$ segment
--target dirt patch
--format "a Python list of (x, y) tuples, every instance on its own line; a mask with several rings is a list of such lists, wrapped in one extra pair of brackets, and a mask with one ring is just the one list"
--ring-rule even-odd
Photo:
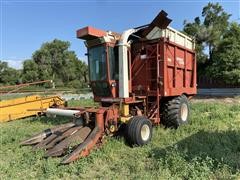
[(207, 96), (201, 97), (197, 96), (193, 98), (192, 97), (191, 102), (195, 103), (199, 102), (203, 102), (210, 103), (208, 102), (216, 103), (214, 102), (219, 103), (235, 104), (239, 104), (240, 106), (240, 96), (234, 97), (219, 97)]

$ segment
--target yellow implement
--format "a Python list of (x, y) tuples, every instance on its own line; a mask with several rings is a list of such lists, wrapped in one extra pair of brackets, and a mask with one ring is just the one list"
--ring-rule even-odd
[(28, 96), (20, 98), (18, 98), (10, 100), (6, 100), (0, 101), (0, 122), (4, 122), (13, 120), (27, 117), (42, 114), (44, 110), (50, 107), (59, 107), (64, 106), (65, 101), (58, 96), (51, 96), (43, 97), (35, 95), (31, 95), (33, 96)]

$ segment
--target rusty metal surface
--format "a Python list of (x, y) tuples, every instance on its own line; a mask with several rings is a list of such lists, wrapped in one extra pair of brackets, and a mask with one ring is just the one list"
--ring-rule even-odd
[[(52, 134), (46, 138), (44, 139), (33, 147), (33, 149), (41, 148), (45, 149), (46, 145), (50, 142), (57, 137), (63, 133), (60, 131), (58, 131)], [(63, 129), (63, 131), (65, 130), (67, 129)]]
[[(89, 124), (86, 124), (87, 121), (84, 122), (85, 126), (84, 126), (76, 120), (74, 120), (74, 123), (69, 123), (62, 125), (54, 127), (55, 128), (48, 129), (22, 142), (21, 141), (21, 145), (34, 145), (34, 149), (40, 148), (46, 150), (45, 157), (55, 157), (64, 155), (70, 152), (72, 152), (66, 156), (62, 162), (62, 164), (67, 164), (81, 157), (87, 156), (96, 144), (101, 140), (104, 133), (104, 114), (106, 113), (108, 114), (107, 118), (112, 119), (118, 115), (112, 112), (115, 109), (104, 108), (106, 107), (101, 107), (95, 110), (94, 108), (95, 114), (95, 126), (92, 131), (93, 122)], [(93, 108), (88, 108), (92, 112)], [(87, 120), (90, 121), (90, 119)]]
[(24, 83), (16, 85), (4, 86), (0, 86), (0, 90), (5, 89), (7, 89), (5, 92), (8, 94), (15, 92), (22, 88), (33, 85), (47, 83), (52, 83), (52, 80), (45, 80), (41, 81), (38, 81), (30, 83)]
[(93, 148), (102, 137), (104, 133), (104, 114), (106, 111), (106, 109), (104, 108), (99, 108), (99, 109), (96, 114), (95, 127), (93, 130), (83, 143), (78, 146), (73, 152), (65, 157), (61, 163), (62, 164), (68, 164), (78, 159), (78, 158), (87, 156)]
[(82, 126), (76, 126), (78, 127), (74, 127), (68, 130), (61, 135), (56, 138), (48, 144), (46, 145), (45, 149), (49, 149), (54, 147), (57, 143), (61, 142), (61, 141), (77, 132), (78, 130), (82, 128)]
[(90, 134), (86, 140), (81, 144), (71, 153), (65, 157), (64, 158), (61, 163), (62, 164), (68, 164), (76, 160), (81, 157), (83, 157), (89, 154), (90, 151), (97, 142), (98, 140), (101, 136), (101, 132), (99, 128), (97, 127), (95, 127), (93, 131)]
[(86, 27), (85, 27), (81, 29), (77, 30), (77, 38), (83, 39), (86, 40), (90, 40), (95, 39), (99, 37), (102, 37), (108, 34), (106, 33), (108, 32), (98, 29), (88, 26)]
[(72, 127), (76, 125), (77, 124), (70, 122), (72, 123), (67, 123), (62, 125), (56, 126), (50, 129), (47, 129), (40, 133), (33, 136), (32, 137), (25, 140), (21, 142), (20, 141), (20, 145), (33, 145), (38, 143), (42, 141), (47, 137), (54, 133), (55, 132), (59, 131), (63, 129)]
[(45, 139), (41, 142), (36, 145), (35, 147), (38, 148), (47, 149), (51, 148), (56, 144), (67, 137), (70, 136), (76, 132), (81, 128), (83, 127), (81, 126), (75, 126), (77, 127), (73, 127), (71, 128), (65, 129), (62, 131), (57, 131), (50, 136)]
[(55, 146), (47, 151), (46, 154), (47, 157), (50, 156), (52, 157), (59, 156), (63, 155), (67, 150), (74, 147), (79, 144), (80, 144), (84, 141), (91, 131), (92, 130), (88, 127), (83, 127), (76, 132), (70, 136), (66, 138)]
[(168, 14), (164, 11), (162, 10), (154, 19), (146, 29), (144, 30), (143, 35), (144, 36), (145, 36), (156, 26), (160, 28), (160, 29), (164, 29), (168, 27), (167, 26), (171, 23), (172, 20), (167, 17)]

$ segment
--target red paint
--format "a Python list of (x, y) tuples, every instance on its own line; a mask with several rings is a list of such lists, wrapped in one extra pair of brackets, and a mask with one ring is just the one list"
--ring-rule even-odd
[(86, 27), (85, 27), (81, 29), (77, 30), (77, 38), (80, 38), (86, 40), (96, 39), (95, 38), (106, 36), (105, 35), (108, 33), (106, 32), (105, 31), (93, 28), (93, 27), (88, 26)]
[[(195, 52), (182, 47), (170, 42), (166, 39), (163, 38), (158, 41), (154, 43), (147, 41), (143, 43), (142, 42), (140, 47), (139, 44), (131, 45), (133, 46), (132, 51), (139, 52), (143, 47), (146, 51), (146, 59), (141, 59), (140, 53), (133, 54), (132, 59), (132, 72), (131, 76), (133, 77), (132, 83), (132, 87), (133, 91), (136, 95), (144, 95), (148, 94), (152, 96), (157, 95), (162, 97), (171, 96), (177, 96), (183, 94), (191, 95), (196, 94), (196, 69)], [(156, 92), (159, 90), (159, 93)], [(139, 49), (139, 51), (136, 50)]]

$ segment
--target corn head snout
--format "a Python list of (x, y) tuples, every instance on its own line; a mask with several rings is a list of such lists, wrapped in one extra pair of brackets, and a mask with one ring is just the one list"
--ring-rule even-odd
[[(112, 133), (118, 129), (117, 119), (119, 116), (117, 108), (111, 107), (106, 108), (102, 107), (100, 108), (90, 108), (86, 109), (80, 108), (74, 108), (74, 112), (79, 109), (78, 113), (73, 114), (74, 117), (72, 122), (61, 125), (45, 130), (40, 133), (35, 135), (28, 139), (21, 142), (20, 145), (32, 145), (34, 149), (42, 149), (46, 151), (45, 156), (48, 157), (54, 157), (65, 156), (61, 163), (63, 164), (67, 164), (76, 160), (81, 157), (87, 156), (97, 143), (101, 143), (103, 138), (104, 134)], [(69, 109), (69, 111), (73, 111), (73, 108), (63, 109), (65, 113)]]

